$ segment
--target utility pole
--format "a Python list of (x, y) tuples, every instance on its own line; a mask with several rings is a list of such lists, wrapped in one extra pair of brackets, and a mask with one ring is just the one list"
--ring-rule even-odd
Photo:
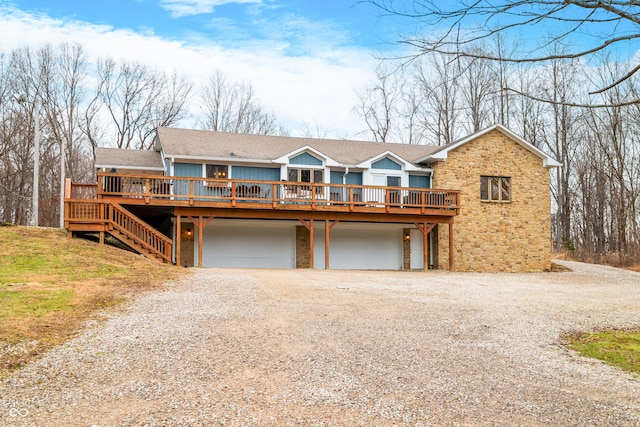
[(38, 226), (39, 220), (39, 191), (40, 147), (40, 104), (36, 98), (34, 108), (34, 124), (35, 128), (34, 133), (34, 174), (33, 179), (32, 202), (32, 211), (31, 226)]
[(65, 149), (64, 138), (61, 138), (60, 143), (60, 154), (61, 158), (60, 163), (60, 228), (63, 229), (64, 227), (64, 207), (65, 185)]

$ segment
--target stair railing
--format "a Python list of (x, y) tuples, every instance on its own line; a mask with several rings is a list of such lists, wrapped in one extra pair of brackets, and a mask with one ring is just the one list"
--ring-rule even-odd
[(165, 236), (121, 206), (114, 203), (109, 203), (107, 207), (107, 218), (111, 226), (143, 248), (160, 257), (167, 262), (171, 263), (172, 240)]

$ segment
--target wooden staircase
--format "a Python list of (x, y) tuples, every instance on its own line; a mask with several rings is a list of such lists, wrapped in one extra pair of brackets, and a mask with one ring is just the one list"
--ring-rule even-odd
[(159, 262), (172, 263), (172, 241), (167, 237), (114, 201), (105, 199), (83, 199), (79, 200), (67, 199), (65, 203), (65, 227), (71, 235), (74, 232), (97, 232), (101, 234), (101, 243), (103, 239), (103, 233), (107, 233), (146, 257)]

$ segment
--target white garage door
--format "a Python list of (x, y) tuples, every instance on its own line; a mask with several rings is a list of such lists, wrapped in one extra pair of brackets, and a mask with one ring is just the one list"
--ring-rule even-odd
[[(397, 270), (402, 269), (403, 261), (402, 226), (375, 224), (357, 224), (339, 223), (330, 233), (330, 269), (366, 269)], [(324, 244), (315, 246), (315, 268), (324, 268)]]
[(215, 219), (204, 229), (203, 240), (203, 267), (250, 268), (295, 268), (295, 223), (280, 221), (239, 221)]
[(417, 229), (410, 229), (410, 269), (424, 269), (424, 248), (423, 235), (421, 231)]

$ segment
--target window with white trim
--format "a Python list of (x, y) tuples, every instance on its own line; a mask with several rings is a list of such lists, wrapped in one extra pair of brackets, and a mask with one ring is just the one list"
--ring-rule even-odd
[(288, 181), (296, 182), (319, 183), (324, 182), (323, 177), (323, 169), (295, 168), (289, 168), (287, 178), (288, 176)]
[(228, 165), (222, 165), (206, 164), (206, 178), (223, 179), (228, 178)]
[(498, 202), (511, 202), (511, 186), (510, 177), (490, 176), (481, 176), (480, 185), (480, 195), (481, 201)]

